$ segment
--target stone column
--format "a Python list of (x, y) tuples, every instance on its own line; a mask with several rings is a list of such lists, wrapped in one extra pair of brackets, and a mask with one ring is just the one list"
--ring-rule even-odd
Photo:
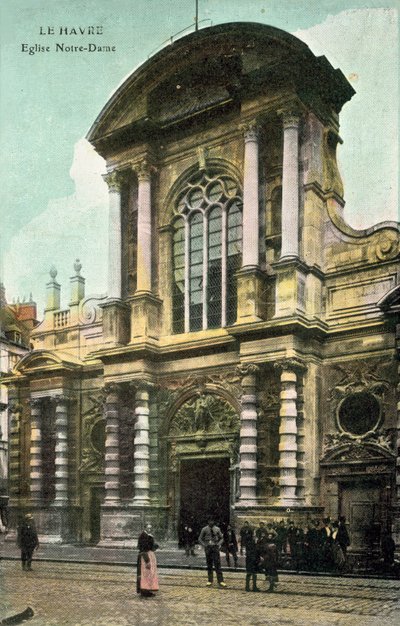
[(251, 323), (266, 318), (266, 306), (264, 300), (266, 274), (259, 269), (259, 240), (260, 236), (259, 229), (259, 130), (254, 122), (245, 126), (244, 138), (245, 142), (244, 153), (243, 214), (242, 218), (243, 224), (243, 242), (242, 267), (237, 273), (237, 323)]
[(149, 338), (158, 340), (161, 328), (161, 318), (162, 302), (152, 291), (153, 284), (152, 269), (153, 251), (152, 218), (151, 177), (155, 169), (150, 163), (146, 155), (138, 164), (132, 166), (138, 177), (138, 211), (137, 254), (137, 288), (134, 296), (130, 298), (131, 306), (131, 343), (141, 343)]
[(151, 385), (148, 383), (142, 383), (139, 387), (136, 393), (135, 406), (135, 413), (136, 417), (135, 424), (134, 451), (134, 504), (144, 505), (149, 504), (150, 500), (149, 494), (150, 484), (149, 476), (150, 472), (149, 463), (150, 452), (149, 429), (149, 392)]
[(256, 503), (257, 498), (256, 494), (257, 482), (257, 417), (256, 394), (256, 377), (259, 370), (258, 366), (254, 364), (243, 364), (238, 367), (238, 372), (242, 379), (241, 415), (240, 416), (241, 425), (240, 432), (240, 494), (239, 505), (252, 506)]
[(117, 385), (111, 384), (105, 386), (105, 399), (104, 414), (106, 422), (105, 431), (106, 431), (105, 448), (105, 492), (104, 505), (117, 506), (120, 504), (120, 464), (119, 441), (119, 397)]
[(22, 481), (21, 470), (21, 423), (22, 407), (17, 401), (11, 401), (9, 407), (9, 483), (10, 505), (17, 505), (21, 495), (21, 491), (20, 486)]
[(122, 278), (121, 273), (122, 243), (121, 220), (121, 190), (122, 180), (121, 173), (115, 170), (103, 176), (103, 177), (109, 188), (109, 238), (108, 261), (108, 299), (121, 299), (121, 294)]
[(30, 489), (31, 499), (34, 504), (39, 504), (42, 499), (43, 473), (42, 470), (42, 434), (41, 430), (42, 408), (42, 399), (30, 399), (31, 415), (31, 426), (30, 449)]
[(282, 235), (281, 258), (292, 257), (299, 257), (299, 141), (299, 127), (300, 115), (298, 111), (285, 110), (279, 111), (283, 120), (283, 162), (282, 185)]
[(126, 344), (129, 340), (130, 331), (129, 324), (129, 307), (121, 300), (122, 296), (122, 242), (121, 191), (123, 180), (123, 173), (115, 169), (103, 177), (109, 188), (109, 239), (108, 262), (108, 300), (100, 305), (103, 310), (103, 342), (119, 345)]
[(59, 395), (54, 398), (56, 404), (55, 413), (55, 426), (56, 434), (55, 457), (55, 496), (54, 505), (65, 506), (68, 504), (68, 479), (69, 475), (68, 466), (68, 398), (63, 395)]
[(279, 433), (280, 437), (279, 448), (279, 467), (280, 471), (279, 484), (280, 488), (279, 503), (282, 506), (289, 507), (297, 505), (299, 501), (297, 492), (298, 480), (298, 432), (297, 419), (298, 415), (297, 410), (297, 383), (298, 377), (305, 369), (304, 365), (299, 361), (295, 359), (288, 359), (275, 365), (280, 371), (281, 392), (280, 393), (280, 424)]
[(137, 292), (152, 292), (152, 234), (151, 211), (151, 179), (152, 167), (145, 159), (136, 170), (138, 178), (138, 222), (137, 245)]
[(259, 147), (258, 142), (259, 130), (254, 122), (246, 126), (244, 136), (245, 143), (244, 156), (243, 204), (243, 244), (242, 267), (259, 267), (259, 155)]

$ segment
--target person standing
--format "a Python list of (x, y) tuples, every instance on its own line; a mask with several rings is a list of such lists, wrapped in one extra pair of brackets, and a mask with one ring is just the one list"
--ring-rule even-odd
[[(246, 555), (245, 559), (246, 575), (246, 584), (245, 588), (246, 592), (259, 592), (260, 590), (257, 586), (257, 573), (259, 568), (260, 560), (260, 556), (258, 548), (252, 535), (248, 540), (246, 544)], [(250, 589), (250, 583), (252, 580), (252, 589)]]
[(21, 557), (22, 569), (25, 570), (31, 571), (32, 567), (31, 568), (33, 553), (39, 546), (39, 541), (32, 514), (27, 513), (17, 529), (17, 544), (21, 551)]
[(350, 539), (349, 534), (347, 530), (346, 523), (346, 519), (344, 516), (340, 516), (338, 520), (338, 529), (336, 537), (336, 540), (339, 544), (342, 550), (344, 556), (346, 559), (347, 550), (350, 545)]
[(238, 545), (236, 536), (234, 528), (229, 524), (223, 534), (224, 536), (224, 546), (226, 557), (228, 567), (230, 567), (230, 555), (234, 556), (233, 557), (234, 565), (235, 569), (237, 568), (238, 560), (237, 553), (238, 549)]
[(240, 554), (243, 555), (243, 548), (246, 549), (247, 543), (253, 539), (254, 532), (248, 521), (244, 521), (244, 523), (241, 529), (240, 530)]
[(270, 586), (269, 587), (268, 592), (273, 592), (278, 580), (278, 574), (277, 570), (278, 564), (278, 552), (276, 544), (277, 534), (275, 530), (273, 529), (271, 523), (267, 527), (266, 532), (257, 543), (257, 548), (263, 563), (266, 579), (269, 579)]
[(154, 540), (152, 533), (152, 528), (151, 524), (147, 524), (145, 530), (139, 535), (137, 547), (139, 551), (137, 562), (137, 593), (144, 597), (149, 597), (154, 596), (156, 591), (159, 589), (158, 582), (157, 564), (155, 555), (155, 551), (158, 547)]
[(203, 527), (200, 533), (198, 543), (204, 547), (207, 566), (208, 578), (207, 586), (210, 587), (213, 582), (213, 569), (215, 569), (218, 585), (223, 588), (226, 587), (223, 577), (220, 559), (220, 549), (223, 542), (223, 536), (221, 531), (212, 518), (209, 518), (207, 526)]
[(185, 552), (186, 556), (189, 557), (189, 555), (196, 556), (195, 551), (195, 547), (196, 543), (194, 531), (190, 524), (185, 524), (183, 530), (183, 540)]

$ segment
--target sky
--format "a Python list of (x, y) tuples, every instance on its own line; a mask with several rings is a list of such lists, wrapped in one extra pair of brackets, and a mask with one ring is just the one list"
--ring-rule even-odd
[[(27, 298), (32, 293), (41, 318), (50, 268), (53, 264), (58, 270), (57, 280), (62, 284), (62, 306), (68, 306), (69, 282), (76, 257), (81, 260), (88, 294), (105, 294), (107, 281), (107, 188), (101, 177), (105, 164), (85, 139), (88, 130), (118, 85), (137, 67), (175, 35), (191, 25), (194, 20), (196, 0), (1, 0), (0, 5), (0, 102), (1, 182), (0, 277), (5, 284), (8, 301)], [(398, 14), (400, 0), (199, 0), (200, 28), (225, 22), (248, 21), (266, 23), (290, 32), (305, 42), (315, 55), (325, 55), (333, 66), (341, 69), (356, 90), (356, 94), (341, 112), (341, 133), (344, 143), (339, 149), (338, 157), (345, 188), (345, 218), (354, 228), (365, 228), (382, 221), (398, 219)], [(50, 28), (86, 28), (90, 26), (103, 27), (102, 44), (116, 47), (116, 53), (79, 53), (57, 52), (53, 49), (55, 41), (82, 45), (95, 38), (84, 35), (57, 36), (47, 33)], [(25, 49), (37, 46), (51, 49), (30, 54)]]

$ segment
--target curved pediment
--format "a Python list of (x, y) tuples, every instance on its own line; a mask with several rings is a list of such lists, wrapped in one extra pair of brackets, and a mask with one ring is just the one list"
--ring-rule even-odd
[(73, 370), (82, 366), (82, 362), (74, 356), (67, 353), (58, 352), (54, 352), (47, 350), (34, 350), (27, 354), (19, 361), (13, 371), (20, 374), (29, 374), (29, 372), (40, 370), (47, 370), (62, 369)]
[(395, 461), (395, 454), (388, 448), (378, 444), (370, 442), (366, 443), (354, 442), (340, 445), (326, 452), (326, 453), (321, 460), (322, 465), (356, 462), (362, 463), (369, 462)]
[[(338, 112), (346, 101), (352, 97), (354, 91), (341, 72), (333, 68), (325, 57), (315, 57), (306, 44), (295, 37), (279, 29), (257, 23), (228, 23), (194, 32), (165, 47), (134, 71), (115, 92), (92, 126), (86, 138), (104, 155), (113, 143), (136, 142), (178, 122), (222, 106), (230, 106), (263, 89), (281, 85), (283, 81), (296, 89), (298, 93), (315, 94), (317, 100), (324, 102)], [(323, 87), (324, 82), (330, 85), (330, 90)]]
[(388, 293), (381, 298), (377, 304), (383, 311), (388, 312), (398, 312), (400, 309), (400, 285), (396, 285), (395, 287), (391, 289)]

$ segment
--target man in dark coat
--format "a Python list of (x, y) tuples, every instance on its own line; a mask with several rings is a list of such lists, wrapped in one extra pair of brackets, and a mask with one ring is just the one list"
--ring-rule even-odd
[(30, 571), (32, 568), (31, 566), (33, 553), (39, 546), (39, 541), (32, 514), (26, 514), (25, 517), (17, 529), (17, 544), (21, 551), (21, 555), (22, 569)]
[(229, 524), (223, 534), (224, 536), (224, 547), (228, 568), (230, 565), (230, 555), (234, 556), (233, 557), (234, 565), (235, 569), (237, 568), (238, 560), (237, 553), (238, 549), (238, 545), (236, 536), (234, 528)]
[(340, 516), (338, 522), (338, 529), (336, 537), (336, 541), (338, 542), (342, 550), (344, 557), (346, 557), (347, 549), (350, 544), (350, 538), (347, 530), (346, 523), (346, 519), (344, 516)]
[(277, 570), (278, 564), (278, 552), (276, 544), (277, 534), (269, 523), (265, 532), (257, 543), (257, 548), (263, 563), (266, 579), (269, 579), (270, 585), (267, 591), (272, 592), (278, 581), (278, 574)]
[[(246, 572), (246, 585), (245, 590), (248, 592), (252, 591), (257, 592), (261, 590), (257, 586), (257, 573), (259, 569), (260, 559), (260, 555), (253, 536), (248, 539), (246, 546), (246, 556), (245, 560)], [(250, 589), (250, 583), (252, 580), (252, 589)]]
[(253, 540), (253, 536), (254, 532), (248, 521), (244, 521), (244, 523), (241, 529), (240, 530), (240, 554), (243, 555), (243, 548), (246, 549), (246, 546), (248, 542)]

